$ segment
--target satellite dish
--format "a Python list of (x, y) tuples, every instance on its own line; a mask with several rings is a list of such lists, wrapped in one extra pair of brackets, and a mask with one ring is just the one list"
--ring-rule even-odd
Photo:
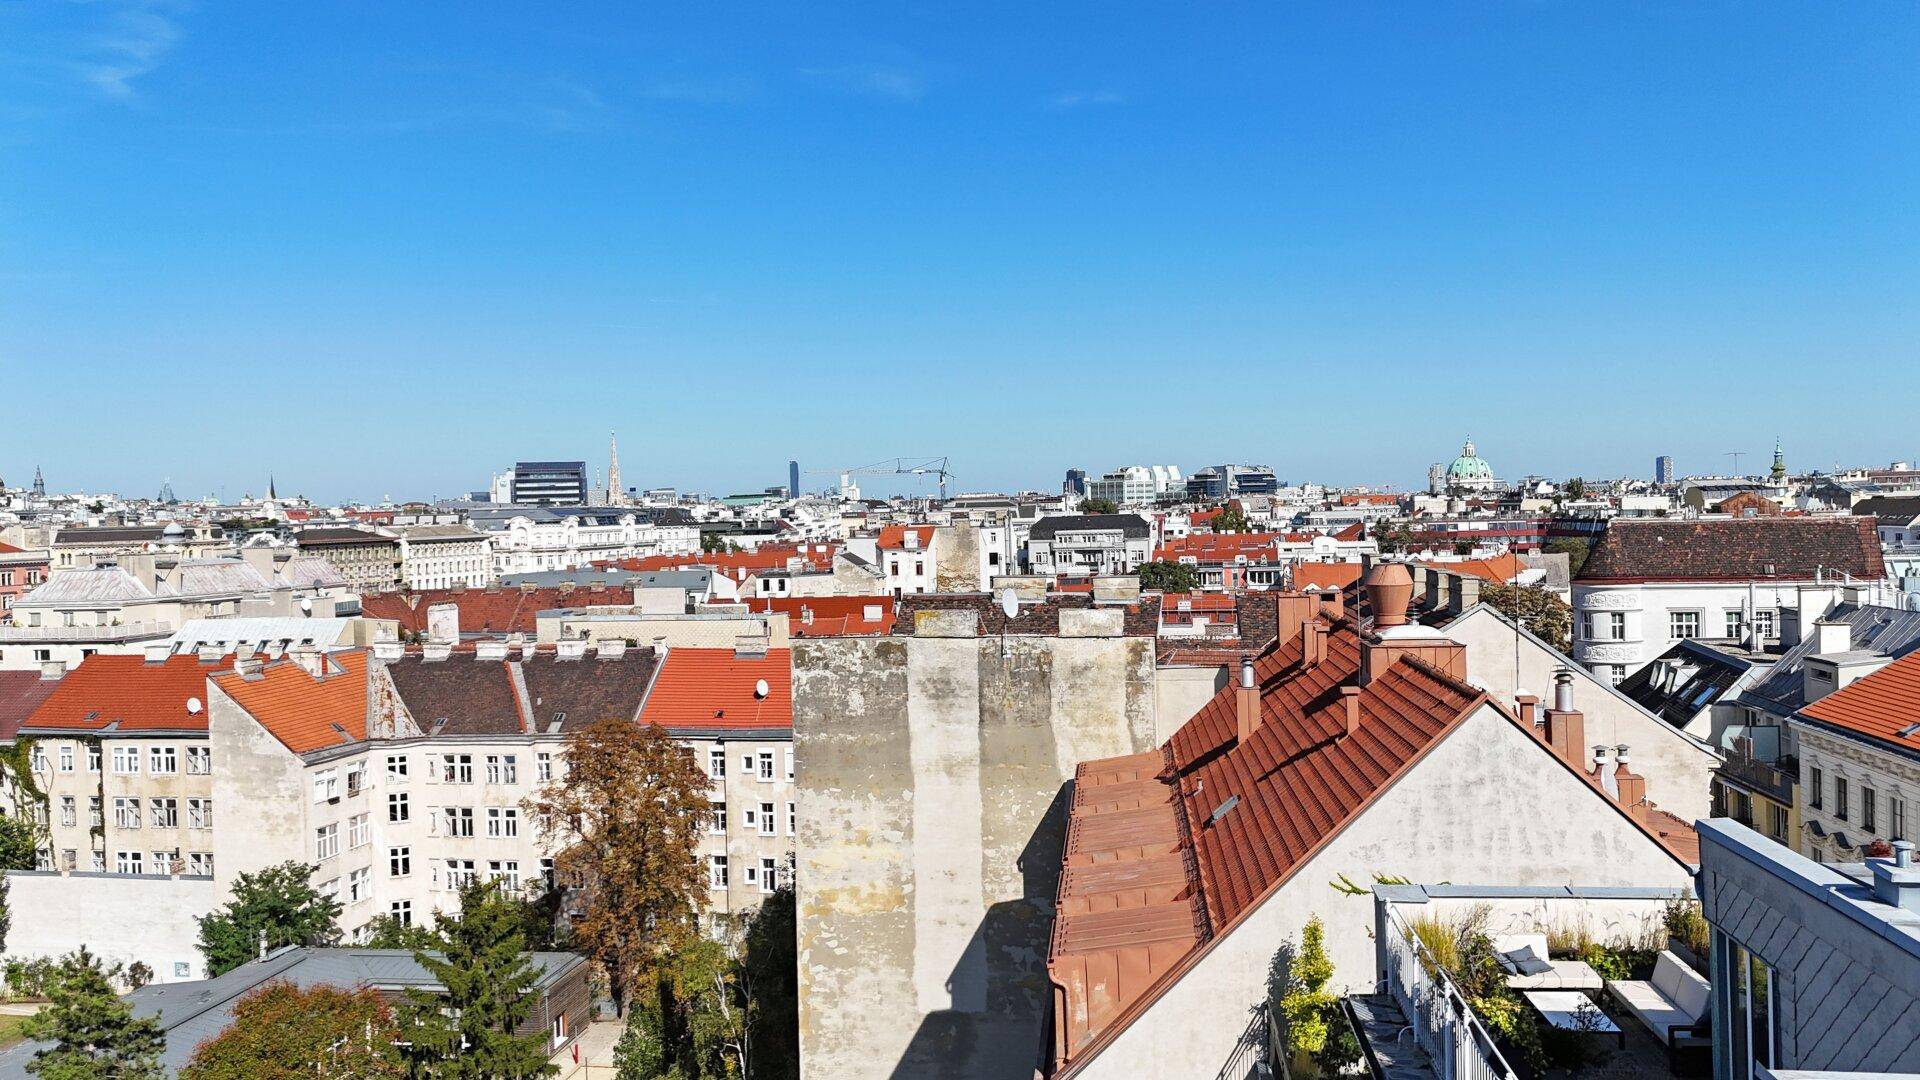
[(754, 690), (756, 698), (765, 699), (770, 693), (770, 688), (768, 682), (764, 679), (760, 679), (756, 681)]
[(1014, 589), (1009, 587), (1002, 590), (999, 597), (999, 604), (1002, 612), (1009, 619), (1015, 618), (1018, 613), (1018, 596)]
[(199, 698), (195, 697), (190, 697), (186, 703), (186, 708), (190, 715), (198, 715), (202, 710), (203, 706)]

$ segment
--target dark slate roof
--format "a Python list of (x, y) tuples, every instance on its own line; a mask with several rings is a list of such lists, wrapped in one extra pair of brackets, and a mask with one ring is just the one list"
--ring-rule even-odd
[(1733, 581), (1762, 580), (1809, 581), (1824, 577), (1839, 580), (1842, 574), (1865, 580), (1879, 580), (1885, 573), (1875, 521), (1869, 517), (1760, 517), (1724, 519), (1615, 519), (1601, 535), (1576, 580), (1583, 581)]
[(1620, 692), (1647, 710), (1677, 727), (1683, 727), (1730, 688), (1752, 665), (1747, 661), (1695, 641), (1681, 640), (1660, 657), (1638, 669), (1617, 687)]
[[(1829, 611), (1824, 619), (1848, 623), (1851, 633), (1850, 650), (1879, 653), (1896, 659), (1920, 648), (1920, 613), (1878, 606), (1841, 603)], [(1815, 649), (1815, 640), (1808, 627), (1802, 640), (1786, 651), (1763, 679), (1743, 692), (1738, 699), (1741, 704), (1753, 706), (1776, 716), (1791, 715), (1803, 704), (1803, 662)]]
[(630, 648), (618, 659), (602, 659), (592, 655), (566, 662), (544, 652), (520, 665), (526, 689), (528, 710), (536, 730), (545, 732), (578, 730), (607, 718), (636, 718), (659, 666), (659, 657), (651, 648)]
[(1875, 517), (1881, 526), (1904, 527), (1920, 517), (1920, 497), (1875, 496), (1862, 500), (1854, 505), (1853, 510), (1856, 514)]
[(1151, 534), (1147, 521), (1138, 514), (1082, 514), (1078, 515), (1052, 516), (1040, 519), (1031, 528), (1030, 539), (1053, 539), (1059, 531), (1084, 531), (1121, 530), (1126, 538), (1148, 538)]
[[(892, 634), (913, 637), (916, 612), (967, 610), (979, 615), (979, 631), (982, 636), (1002, 634), (1058, 635), (1059, 631), (1059, 612), (1064, 609), (1088, 609), (1096, 606), (1092, 597), (1084, 593), (1052, 594), (1039, 603), (1022, 603), (1016, 616), (1010, 620), (1002, 612), (997, 598), (989, 594), (925, 594), (904, 596), (899, 599)], [(1122, 608), (1125, 636), (1156, 637), (1159, 631), (1160, 597), (1151, 595)]]
[[(605, 717), (636, 717), (659, 660), (651, 649), (629, 649), (617, 660), (592, 656), (566, 661), (546, 652), (518, 661), (483, 659), (464, 652), (439, 661), (428, 661), (417, 654), (388, 663), (387, 669), (413, 720), (428, 734), (456, 736), (562, 732), (586, 727)], [(516, 666), (525, 687), (524, 698), (515, 682)]]
[(340, 527), (308, 529), (297, 533), (295, 538), (298, 545), (304, 547), (326, 545), (374, 544), (398, 544), (397, 539), (361, 529)]
[(64, 544), (137, 543), (157, 541), (163, 536), (164, 527), (158, 525), (144, 526), (70, 526), (59, 529), (54, 541), (56, 545)]

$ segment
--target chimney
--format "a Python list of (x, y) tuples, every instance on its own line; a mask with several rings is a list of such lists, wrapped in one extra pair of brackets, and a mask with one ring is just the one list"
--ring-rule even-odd
[(427, 641), (450, 644), (459, 640), (460, 632), (460, 610), (458, 605), (450, 603), (431, 604), (427, 610)]
[(1540, 719), (1538, 713), (1539, 700), (1537, 696), (1529, 693), (1521, 692), (1514, 697), (1518, 716), (1525, 730), (1539, 736)]
[(1562, 760), (1579, 769), (1584, 763), (1585, 737), (1583, 713), (1573, 707), (1572, 683), (1574, 674), (1564, 666), (1555, 671), (1554, 706), (1545, 713), (1546, 742)]
[(1920, 867), (1916, 867), (1914, 859), (1915, 843), (1900, 839), (1892, 844), (1893, 855), (1890, 860), (1870, 860), (1868, 865), (1873, 877), (1874, 897), (1882, 902), (1911, 913), (1920, 914)]
[(1461, 575), (1451, 601), (1450, 609), (1456, 614), (1462, 613), (1480, 603), (1481, 579), (1473, 576)]
[(256, 656), (250, 656), (242, 657), (236, 654), (234, 665), (234, 670), (243, 680), (253, 680), (262, 678), (264, 662)]
[(1237, 722), (1237, 740), (1242, 744), (1246, 743), (1260, 725), (1260, 690), (1255, 676), (1253, 656), (1244, 653), (1241, 658), (1240, 675), (1235, 691)]
[(1851, 647), (1851, 629), (1848, 623), (1822, 619), (1813, 624), (1814, 645), (1811, 653), (1815, 655), (1825, 655), (1849, 651)]
[(315, 646), (308, 644), (303, 644), (288, 650), (286, 655), (310, 677), (317, 680), (324, 678), (326, 673), (326, 661), (324, 656)]
[(1358, 733), (1361, 714), (1360, 705), (1361, 688), (1354, 686), (1341, 686), (1340, 691), (1344, 715), (1344, 735), (1350, 738)]
[(210, 643), (203, 643), (196, 648), (196, 656), (201, 663), (216, 663), (224, 657), (224, 652), (219, 645)]
[(372, 646), (373, 655), (377, 659), (383, 661), (397, 661), (404, 655), (404, 647), (399, 641), (375, 641)]
[(503, 661), (507, 659), (508, 649), (506, 641), (497, 640), (477, 642), (475, 656), (477, 660), (486, 661)]
[(1377, 563), (1368, 571), (1363, 581), (1363, 589), (1373, 616), (1373, 624), (1376, 630), (1408, 624), (1407, 611), (1413, 589), (1412, 579), (1405, 566), (1398, 563)]
[(447, 660), (451, 654), (451, 643), (442, 641), (429, 641), (422, 646), (422, 660), (428, 662), (439, 662)]
[(67, 670), (67, 663), (63, 661), (57, 661), (49, 660), (40, 662), (40, 679), (48, 681), (55, 681), (63, 678)]
[(563, 639), (556, 643), (556, 659), (563, 661), (581, 660), (586, 654), (588, 643), (585, 638), (578, 639)]
[(163, 663), (170, 657), (172, 650), (171, 642), (153, 642), (143, 647), (145, 663)]
[(1616, 747), (1616, 758), (1617, 764), (1614, 774), (1616, 797), (1621, 806), (1636, 820), (1644, 823), (1648, 807), (1646, 802), (1644, 778), (1632, 773), (1629, 767), (1628, 746), (1622, 744)]
[(594, 653), (597, 658), (603, 660), (617, 660), (623, 657), (627, 647), (626, 639), (611, 638), (599, 641), (595, 644)]
[(1273, 595), (1276, 612), (1276, 642), (1283, 646), (1301, 634), (1304, 628), (1312, 619), (1319, 604), (1318, 598), (1312, 594), (1293, 592), (1278, 592)]
[(1308, 621), (1305, 627), (1303, 642), (1303, 667), (1308, 668), (1316, 667), (1325, 660), (1327, 652), (1327, 639), (1329, 630), (1325, 622), (1317, 617)]

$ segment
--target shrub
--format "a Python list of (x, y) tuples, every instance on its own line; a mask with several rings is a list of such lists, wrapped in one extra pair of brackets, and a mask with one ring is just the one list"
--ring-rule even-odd
[(1678, 940), (1699, 957), (1705, 958), (1709, 953), (1710, 928), (1696, 901), (1676, 897), (1668, 902), (1663, 913), (1663, 923), (1670, 940)]

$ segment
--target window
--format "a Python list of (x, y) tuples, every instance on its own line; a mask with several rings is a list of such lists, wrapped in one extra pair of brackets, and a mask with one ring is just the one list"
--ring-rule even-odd
[(178, 813), (177, 798), (151, 798), (150, 803), (150, 819), (154, 828), (178, 828)]
[(759, 825), (759, 835), (770, 836), (776, 835), (777, 820), (775, 816), (775, 804), (767, 802), (760, 804)]
[(348, 769), (346, 773), (346, 795), (351, 798), (360, 795), (364, 789), (365, 771), (365, 764), (356, 764)]
[(66, 871), (71, 872), (77, 870), (77, 849), (68, 848), (70, 849), (63, 849), (61, 860), (61, 865)]
[(517, 784), (517, 761), (515, 755), (486, 755), (486, 782), (490, 784)]
[(750, 777), (754, 775), (755, 771), (755, 760), (753, 754), (743, 754), (741, 757), (741, 765), (743, 774)]
[(474, 817), (472, 807), (444, 807), (443, 811), (447, 837), (472, 837), (474, 833)]
[(54, 867), (54, 857), (50, 848), (36, 848), (35, 855), (35, 869), (41, 871), (52, 871)]
[(90, 827), (98, 828), (103, 826), (103, 816), (102, 801), (100, 795), (88, 796)]
[(763, 892), (773, 892), (777, 888), (778, 868), (777, 861), (770, 857), (763, 857), (760, 861), (760, 885)]
[(130, 746), (114, 746), (113, 751), (113, 773), (121, 775), (133, 775), (139, 773), (139, 748)]
[(709, 876), (709, 887), (715, 889), (724, 889), (728, 887), (728, 857), (723, 854), (710, 855)]
[(89, 743), (86, 748), (87, 754), (87, 772), (98, 774), (101, 770), (102, 759), (101, 748), (97, 743)]
[(94, 872), (106, 872), (106, 860), (104, 851), (95, 850), (91, 852), (91, 867)]
[(1774, 975), (1771, 967), (1730, 936), (1716, 932), (1713, 951), (1715, 987), (1727, 987), (1724, 994), (1716, 993), (1714, 1024), (1717, 1038), (1723, 1029), (1726, 1033), (1722, 1040), (1727, 1050), (1728, 1075), (1739, 1080), (1760, 1076), (1776, 1062), (1774, 1033), (1777, 1026), (1778, 1003), (1773, 992)]
[(1832, 812), (1838, 820), (1848, 820), (1850, 811), (1850, 803), (1848, 785), (1848, 780), (1844, 777), (1835, 777), (1834, 782), (1834, 803)]
[(323, 861), (334, 857), (338, 852), (338, 824), (330, 824), (316, 829), (316, 861)]
[(750, 886), (759, 885), (759, 868), (754, 865), (750, 864), (744, 867), (743, 874), (744, 883)]
[(411, 864), (410, 847), (406, 846), (389, 847), (389, 872), (391, 877), (405, 877), (410, 875)]
[(797, 835), (797, 818), (796, 803), (792, 802), (788, 802), (786, 806), (787, 810), (787, 835), (792, 836)]
[(1890, 796), (1888, 801), (1889, 813), (1889, 835), (1894, 840), (1902, 840), (1907, 839), (1906, 812), (1906, 804), (1904, 799), (1898, 796)]
[(1869, 832), (1877, 831), (1877, 796), (1874, 789), (1863, 785), (1861, 789), (1861, 825), (1863, 829)]
[(143, 862), (142, 853), (135, 851), (119, 851), (116, 858), (116, 873), (137, 875), (143, 873)]
[(156, 775), (166, 775), (178, 772), (176, 747), (170, 746), (155, 746), (149, 748), (149, 771)]
[(315, 885), (315, 891), (325, 898), (332, 900), (338, 900), (340, 889), (340, 879), (335, 877)]
[(70, 744), (62, 744), (58, 749), (59, 771), (63, 773), (72, 773), (75, 769), (75, 762), (74, 747)]
[(1699, 637), (1701, 612), (1695, 611), (1671, 611), (1669, 615), (1669, 637), (1676, 639), (1692, 639)]
[(552, 769), (553, 757), (551, 752), (541, 751), (536, 753), (536, 780), (542, 782), (553, 780), (553, 773)]
[(213, 876), (213, 857), (211, 852), (190, 852), (188, 856), (187, 869), (188, 874), (198, 876)]
[(60, 804), (60, 824), (65, 827), (74, 827), (77, 823), (77, 799), (72, 796), (62, 796)]
[(506, 893), (518, 893), (521, 884), (517, 861), (512, 860), (498, 861), (489, 861), (488, 867), (490, 880), (498, 881)]
[(188, 810), (188, 827), (194, 829), (211, 829), (213, 824), (213, 807), (211, 798), (189, 798), (187, 802)]
[(398, 755), (387, 755), (386, 760), (386, 775), (389, 783), (405, 783), (409, 776), (409, 759), (405, 754)]
[(1810, 769), (1807, 788), (1810, 808), (1819, 809), (1823, 808), (1824, 782), (1824, 774), (1822, 769), (1815, 767)]
[(390, 904), (390, 915), (400, 926), (412, 926), (412, 902), (408, 900), (397, 900)]
[(448, 783), (472, 784), (474, 775), (472, 755), (468, 754), (448, 755), (442, 761), (442, 781)]
[(743, 809), (742, 818), (744, 827), (750, 830), (757, 830), (758, 824), (758, 813), (756, 809), (750, 806)]
[(458, 889), (477, 881), (474, 859), (447, 859), (446, 863), (447, 875), (447, 888)]
[(487, 836), (494, 838), (510, 838), (518, 836), (519, 812), (518, 808), (488, 807), (487, 812)]
[(726, 829), (727, 810), (725, 801), (712, 801), (710, 805), (710, 818), (708, 832), (713, 833), (724, 833)]
[(44, 746), (37, 743), (32, 746), (30, 754), (30, 771), (38, 773), (49, 771), (49, 765)]
[(711, 778), (716, 779), (723, 779), (726, 775), (726, 757), (723, 749), (711, 749), (709, 753), (709, 760), (708, 771)]
[(1771, 609), (1756, 610), (1753, 614), (1753, 622), (1755, 635), (1762, 640), (1769, 640), (1777, 637), (1777, 619), (1776, 612)]
[(388, 794), (388, 801), (389, 821), (393, 823), (400, 823), (407, 822), (410, 818), (409, 794), (405, 792), (394, 792)]
[(775, 756), (772, 751), (760, 751), (758, 755), (758, 779), (763, 782), (771, 782), (774, 778), (774, 760)]
[(114, 797), (114, 806), (116, 827), (129, 830), (138, 830), (141, 826), (140, 799), (131, 797)]
[(313, 778), (314, 794), (314, 803), (323, 803), (338, 798), (338, 774), (334, 769), (314, 774)]
[(209, 775), (211, 771), (211, 752), (210, 747), (198, 746), (188, 746), (186, 750), (186, 772), (191, 775)]
[(370, 869), (362, 867), (349, 872), (347, 879), (347, 902), (352, 903), (367, 899), (370, 895)]
[(1744, 636), (1745, 622), (1742, 610), (1730, 609), (1725, 612), (1725, 635), (1727, 639), (1738, 641)]
[(789, 747), (783, 750), (783, 756), (785, 768), (784, 771), (785, 780), (790, 783), (794, 781), (795, 777), (793, 748)]
[(369, 814), (363, 813), (349, 818), (348, 841), (349, 850), (367, 846), (370, 842)]

